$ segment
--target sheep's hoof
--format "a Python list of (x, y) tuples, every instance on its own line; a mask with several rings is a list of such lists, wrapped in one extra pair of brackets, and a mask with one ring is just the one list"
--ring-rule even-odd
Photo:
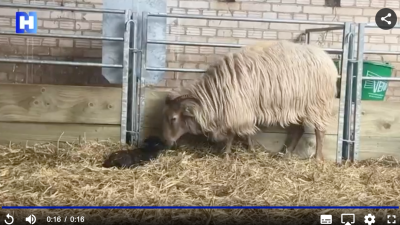
[(225, 152), (225, 158), (224, 156), (225, 160), (229, 161), (230, 159), (230, 154)]
[(322, 156), (318, 156), (317, 155), (316, 160), (318, 164), (323, 164), (324, 162), (324, 158)]
[(290, 152), (286, 152), (283, 157), (283, 158), (288, 160), (292, 159), (292, 153)]
[(248, 146), (247, 149), (249, 152), (255, 152), (255, 148), (252, 146)]
[(273, 152), (269, 154), (271, 156), (269, 157), (276, 158), (282, 158), (284, 155), (284, 153), (280, 152)]

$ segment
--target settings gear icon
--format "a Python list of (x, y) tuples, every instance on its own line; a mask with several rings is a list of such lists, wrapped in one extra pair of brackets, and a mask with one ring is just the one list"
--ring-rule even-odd
[(364, 222), (369, 225), (373, 225), (371, 224), (375, 223), (375, 216), (370, 214), (369, 214), (364, 217), (365, 219), (365, 221)]

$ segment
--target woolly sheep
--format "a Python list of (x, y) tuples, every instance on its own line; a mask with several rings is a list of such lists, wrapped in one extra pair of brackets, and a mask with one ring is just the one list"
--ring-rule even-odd
[(308, 45), (303, 45), (287, 41), (274, 41), (270, 42), (262, 42), (245, 47), (236, 52), (228, 53), (208, 69), (205, 75), (194, 84), (179, 91), (172, 92), (167, 96), (163, 113), (163, 135), (167, 145), (173, 145), (184, 133), (203, 134), (210, 137), (215, 141), (226, 141), (225, 152), (230, 154), (232, 142), (235, 136), (248, 138), (250, 147), (250, 137), (260, 131), (259, 126), (271, 126), (280, 125), (294, 134), (292, 140), (287, 149), (290, 157), (304, 131), (304, 125), (313, 128), (316, 134), (316, 158), (322, 161), (324, 160), (322, 151), (325, 132), (331, 117), (336, 92), (337, 70), (330, 56), (319, 47)]

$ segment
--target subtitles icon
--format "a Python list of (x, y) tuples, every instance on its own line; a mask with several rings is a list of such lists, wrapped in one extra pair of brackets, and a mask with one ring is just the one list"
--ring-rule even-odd
[(341, 214), (341, 223), (346, 225), (350, 225), (355, 223), (355, 214)]
[(323, 224), (332, 224), (332, 215), (321, 215), (320, 218), (320, 223)]

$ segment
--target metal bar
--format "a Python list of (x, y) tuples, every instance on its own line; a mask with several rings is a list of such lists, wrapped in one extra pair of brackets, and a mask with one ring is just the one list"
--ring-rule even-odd
[(305, 32), (305, 42), (306, 44), (310, 44), (310, 33), (309, 32)]
[(140, 127), (141, 115), (143, 114), (144, 108), (144, 94), (143, 90), (145, 85), (144, 78), (147, 74), (146, 68), (147, 66), (147, 52), (148, 30), (148, 17), (149, 13), (145, 12), (142, 13), (141, 30), (141, 72), (140, 72), (138, 80), (140, 84), (138, 92), (138, 98), (139, 103), (138, 105), (137, 120), (139, 125), (138, 130), (137, 137), (139, 141), (140, 139)]
[[(376, 23), (369, 23), (365, 25), (365, 28), (379, 28)], [(399, 29), (400, 27), (400, 25), (397, 25), (392, 28), (393, 29)]]
[(341, 83), (339, 111), (338, 126), (338, 132), (336, 162), (339, 164), (343, 163), (342, 162), (343, 133), (344, 127), (344, 112), (346, 96), (345, 90), (346, 90), (347, 65), (348, 63), (348, 50), (349, 42), (347, 38), (349, 34), (350, 30), (350, 22), (346, 22), (345, 25), (343, 32), (342, 47), (343, 53), (342, 51), (341, 64)]
[(364, 51), (364, 54), (376, 54), (391, 55), (400, 55), (400, 52), (382, 51)]
[(343, 30), (343, 26), (337, 26), (333, 27), (319, 28), (306, 29), (305, 31), (306, 33), (317, 32), (326, 31), (339, 30)]
[(43, 37), (62, 38), (82, 39), (97, 40), (101, 40), (118, 41), (122, 41), (124, 40), (123, 37), (109, 37), (97, 36), (93, 36), (73, 35), (67, 35), (57, 34), (37, 33), (36, 34), (30, 33), (17, 33), (4, 31), (0, 31), (0, 35), (22, 36), (33, 37)]
[(0, 58), (0, 62), (13, 63), (19, 63), (34, 64), (53, 65), (57, 65), (76, 66), (84, 66), (95, 67), (114, 68), (123, 68), (123, 65), (119, 64), (104, 64), (100, 63), (82, 62), (78, 62), (58, 61), (38, 60), (23, 59), (5, 58)]
[[(352, 90), (352, 86), (354, 67), (354, 63), (351, 62), (347, 65), (346, 88), (345, 101), (344, 124), (343, 139), (345, 140), (343, 146), (343, 156), (345, 160), (349, 159), (350, 152), (352, 147), (350, 142), (349, 142), (352, 138), (351, 116), (352, 114), (352, 94), (353, 94)], [(355, 39), (354, 31), (355, 33), (355, 28), (354, 24), (350, 24), (350, 32), (348, 37), (349, 43), (348, 49), (349, 47), (348, 57), (349, 59), (353, 59), (354, 55), (354, 49)]]
[[(139, 125), (136, 116), (138, 112), (138, 85), (137, 66), (137, 62), (138, 58), (137, 55), (139, 52), (135, 51), (137, 52), (133, 52), (132, 63), (132, 82), (131, 86), (132, 94), (131, 106), (132, 111), (131, 118), (131, 128), (134, 133), (131, 133), (131, 142), (132, 144), (135, 139), (137, 147), (139, 144), (138, 133)], [(133, 48), (137, 50), (137, 21), (133, 21), (133, 36), (132, 34)]]
[[(246, 46), (247, 45), (236, 44), (232, 44), (214, 43), (194, 42), (187, 42), (177, 41), (157, 40), (148, 40), (148, 43), (151, 44), (159, 44), (174, 45), (189, 46), (193, 46), (212, 47), (222, 47), (237, 48), (241, 48)], [(340, 49), (324, 49), (326, 52), (331, 53), (335, 53), (340, 54), (344, 50)]]
[(358, 25), (358, 30), (357, 53), (357, 57), (358, 63), (357, 68), (356, 87), (357, 91), (356, 92), (355, 100), (354, 115), (355, 113), (354, 122), (354, 144), (353, 157), (352, 157), (354, 161), (357, 161), (359, 157), (360, 136), (361, 112), (362, 107), (361, 106), (362, 88), (363, 68), (364, 44), (365, 24), (361, 23), (359, 24)]
[(193, 46), (212, 47), (222, 47), (237, 48), (241, 48), (245, 46), (247, 45), (237, 44), (231, 44), (215, 43), (211, 43), (193, 42), (186, 42), (176, 41), (158, 40), (148, 40), (148, 44), (159, 44), (174, 45)]
[(180, 72), (197, 73), (205, 73), (206, 71), (207, 70), (199, 69), (195, 69), (179, 68), (175, 68), (157, 67), (146, 67), (145, 69), (148, 71), (156, 71), (173, 72)]
[[(204, 73), (208, 70), (201, 69), (197, 69), (183, 68), (175, 68), (157, 67), (147, 67), (146, 70), (149, 71), (155, 71), (172, 72), (179, 72), (196, 73)], [(337, 78), (340, 79), (341, 77), (339, 74)]]
[(254, 18), (236, 17), (232, 17), (210, 16), (197, 15), (179, 14), (171, 14), (159, 13), (155, 14), (151, 13), (147, 16), (154, 17), (176, 18), (195, 19), (207, 19), (214, 20), (233, 21), (237, 21), (260, 22), (281, 23), (303, 24), (324, 25), (339, 25), (343, 26), (345, 24), (342, 22), (330, 22), (318, 21), (296, 20), (290, 20), (268, 19)]
[(126, 10), (125, 13), (125, 25), (124, 38), (123, 61), (122, 79), (121, 106), (121, 122), (120, 133), (121, 137), (120, 138), (121, 144), (126, 144), (127, 138), (127, 132), (128, 100), (128, 90), (129, 74), (129, 70), (130, 40), (130, 30), (131, 32), (130, 21), (132, 16), (132, 12), (130, 10)]
[(400, 81), (400, 77), (362, 77), (362, 80), (367, 80), (382, 81), (391, 81), (398, 82)]
[(20, 8), (35, 9), (54, 10), (72, 11), (87, 12), (107, 13), (124, 14), (125, 10), (108, 9), (90, 8), (80, 8), (74, 7), (54, 6), (48, 6), (38, 5), (18, 4), (10, 4), (0, 3), (0, 8), (6, 7), (11, 8)]

